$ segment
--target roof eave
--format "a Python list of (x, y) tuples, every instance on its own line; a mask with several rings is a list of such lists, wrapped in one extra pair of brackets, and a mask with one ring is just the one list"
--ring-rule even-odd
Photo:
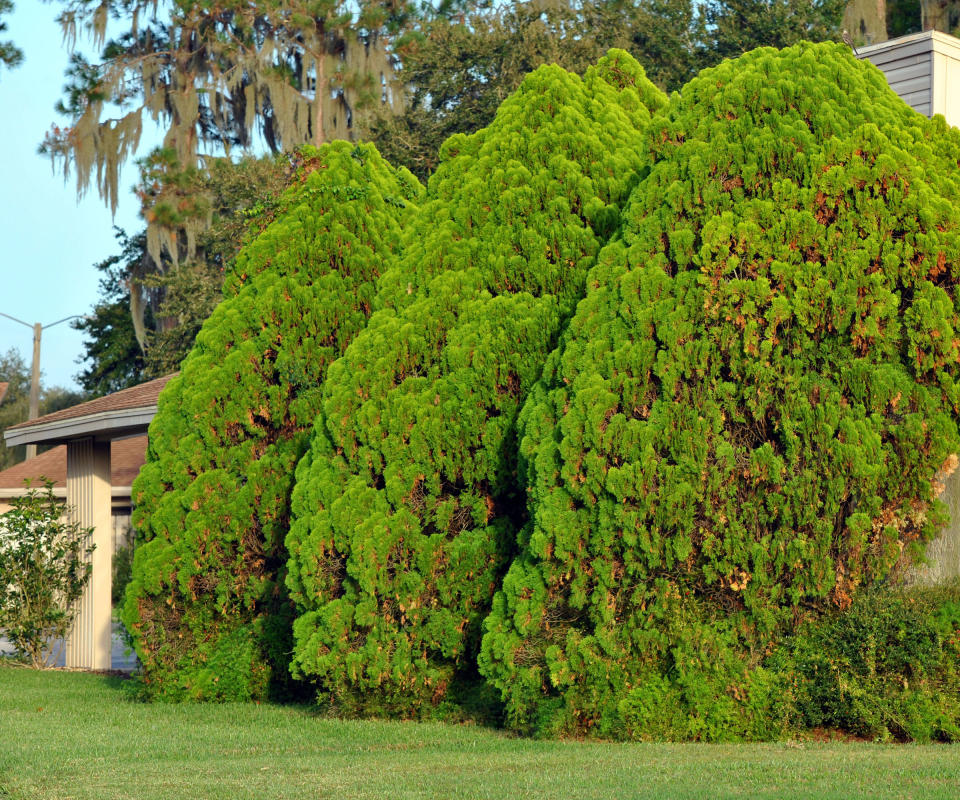
[(150, 422), (157, 412), (157, 405), (115, 410), (110, 410), (82, 416), (32, 425), (26, 423), (4, 431), (4, 438), (8, 447), (31, 444), (57, 444), (80, 438), (103, 436), (109, 438), (115, 438), (146, 433)]

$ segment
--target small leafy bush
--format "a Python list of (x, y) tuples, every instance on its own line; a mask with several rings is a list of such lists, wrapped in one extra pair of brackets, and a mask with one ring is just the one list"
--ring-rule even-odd
[(42, 489), (33, 488), (27, 480), (27, 494), (13, 500), (13, 507), (0, 517), (0, 627), (16, 649), (35, 669), (50, 666), (56, 658), (55, 643), (66, 638), (75, 617), (75, 603), (80, 597), (91, 573), (89, 557), (94, 548), (89, 542), (93, 529), (83, 528), (76, 522), (64, 522), (64, 506), (54, 495), (51, 481), (44, 482)]
[(804, 727), (836, 729), (870, 739), (928, 742), (933, 741), (960, 741), (960, 584), (934, 589), (876, 590), (859, 595), (848, 610), (807, 625), (785, 647), (782, 672), (793, 673), (798, 713)]
[(720, 617), (711, 619), (704, 614), (709, 609), (699, 609), (696, 616), (678, 614), (665, 626), (670, 646), (664, 649), (662, 658), (619, 703), (617, 709), (622, 722), (621, 738), (640, 740), (724, 742), (775, 740), (785, 738), (793, 729), (798, 717), (788, 675), (764, 663), (763, 651), (751, 646), (750, 627), (744, 627), (741, 620)]

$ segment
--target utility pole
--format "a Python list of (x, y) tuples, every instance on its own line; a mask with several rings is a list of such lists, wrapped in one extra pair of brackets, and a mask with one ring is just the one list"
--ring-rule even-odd
[[(40, 365), (40, 351), (43, 326), (39, 323), (35, 323), (33, 327), (33, 349), (31, 379), (29, 402), (29, 420), (36, 419), (39, 415), (39, 387)], [(36, 444), (26, 446), (28, 460), (36, 455)]]
[[(0, 316), (4, 317), (32, 329), (33, 333), (33, 350), (30, 393), (29, 398), (29, 420), (36, 419), (39, 415), (40, 362), (41, 342), (43, 330), (73, 319), (82, 318), (82, 315), (72, 315), (46, 325), (39, 323), (30, 324), (10, 315), (0, 312)], [(37, 445), (26, 445), (26, 458), (30, 459), (36, 456)]]

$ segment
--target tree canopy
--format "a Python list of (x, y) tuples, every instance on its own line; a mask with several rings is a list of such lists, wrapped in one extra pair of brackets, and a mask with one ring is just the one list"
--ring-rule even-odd
[[(0, 41), (0, 64), (8, 68), (13, 68), (17, 66), (22, 62), (23, 56), (23, 52), (15, 45), (13, 41)], [(7, 23), (1, 18), (5, 15), (10, 13), (13, 9), (13, 5), (12, 0), (0, 0), (0, 33), (4, 33), (7, 29)]]
[(854, 594), (883, 580), (943, 522), (938, 494), (958, 452), (960, 223), (958, 211), (960, 132), (914, 113), (891, 92), (883, 75), (841, 45), (799, 45), (783, 50), (761, 49), (702, 72), (651, 123), (642, 149), (652, 157), (652, 171), (635, 187), (623, 217), (622, 238), (606, 247), (588, 278), (588, 292), (521, 417), (530, 521), (486, 625), (480, 668), (503, 693), (513, 725), (530, 730), (642, 735), (668, 695), (701, 720), (708, 712), (711, 675), (723, 675), (737, 691), (719, 687), (730, 726), (756, 712), (770, 721), (775, 693), (759, 671), (777, 634), (807, 614), (848, 607)]
[(290, 608), (284, 587), (285, 546), (294, 469), (307, 446), (327, 368), (362, 329), (372, 309), (376, 281), (398, 243), (402, 221), (412, 212), (422, 189), (410, 173), (387, 166), (373, 146), (339, 141), (307, 152), (296, 181), (280, 199), (274, 220), (240, 252), (223, 300), (202, 327), (191, 352), (159, 398), (157, 415), (151, 424), (147, 461), (133, 486), (134, 522), (141, 536), (122, 615), (145, 670), (149, 693), (172, 698), (219, 699), (257, 699), (287, 680)]
[[(197, 168), (202, 149), (215, 156), (217, 149), (249, 148), (256, 132), (272, 151), (291, 150), (308, 141), (318, 145), (332, 138), (357, 138), (365, 108), (403, 103), (403, 95), (395, 84), (386, 41), (407, 14), (403, 0), (365, 0), (356, 4), (328, 0), (271, 0), (254, 4), (234, 1), (158, 3), (153, 0), (63, 0), (59, 19), (72, 54), (65, 95), (57, 110), (69, 117), (69, 124), (52, 128), (41, 147), (67, 171), (73, 167), (80, 195), (92, 184), (112, 209), (117, 207), (120, 168), (137, 149), (146, 117), (163, 128), (163, 146), (149, 161), (154, 175), (163, 175), (158, 190), (145, 195), (149, 254), (162, 270), (164, 253), (176, 267), (181, 256), (193, 256), (195, 236), (207, 226), (201, 215), (182, 215), (178, 225), (165, 224), (164, 214), (183, 209), (166, 191), (179, 183), (181, 171)], [(88, 32), (101, 53), (93, 62), (75, 48), (78, 32)], [(107, 40), (109, 21), (123, 31)]]
[(602, 244), (618, 225), (621, 204), (645, 162), (639, 142), (651, 112), (667, 102), (628, 53), (613, 50), (581, 78), (552, 65), (539, 68), (504, 102), (490, 126), (470, 136), (456, 135), (446, 142), (420, 212), (409, 224), (400, 261), (380, 281), (377, 312), (328, 375), (310, 452), (298, 468), (293, 524), (287, 542), (290, 555), (288, 583), (300, 614), (295, 624), (294, 670), (319, 686), (321, 700), (348, 707), (413, 714), (438, 701), (472, 669), (482, 621), (523, 517), (523, 497), (517, 478), (515, 417), (584, 288), (584, 278)]

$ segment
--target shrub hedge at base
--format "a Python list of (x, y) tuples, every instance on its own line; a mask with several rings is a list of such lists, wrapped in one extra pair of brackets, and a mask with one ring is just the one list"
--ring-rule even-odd
[(801, 45), (779, 52), (764, 48), (700, 73), (651, 123), (645, 139), (653, 164), (624, 211), (623, 238), (605, 249), (587, 280), (588, 292), (521, 415), (531, 521), (485, 625), (479, 668), (502, 692), (512, 724), (520, 729), (644, 737), (664, 718), (648, 710), (681, 694), (688, 714), (714, 719), (689, 738), (707, 738), (732, 726), (748, 738), (768, 736), (774, 676), (760, 672), (775, 635), (811, 611), (848, 607), (853, 595), (889, 575), (905, 550), (918, 549), (942, 521), (936, 476), (954, 468), (958, 447), (958, 318), (960, 133), (911, 112), (889, 89), (883, 76), (838, 45)]
[(376, 281), (398, 245), (400, 229), (423, 189), (407, 171), (390, 168), (372, 146), (337, 142), (306, 154), (314, 170), (289, 190), (280, 202), (285, 211), (238, 256), (236, 277), (228, 283), (225, 299), (205, 324), (181, 370), (161, 394), (157, 415), (151, 425), (147, 462), (133, 486), (136, 525), (145, 541), (138, 545), (122, 615), (144, 667), (146, 690), (155, 695), (201, 699), (246, 699), (264, 696), (271, 681), (288, 677), (291, 612), (284, 585), (289, 502), (295, 466), (308, 445), (311, 427), (320, 406), (320, 388), (327, 368), (364, 326), (373, 304)]
[(771, 660), (783, 674), (790, 675), (797, 725), (807, 729), (841, 730), (866, 739), (925, 742), (938, 741), (960, 742), (960, 585), (955, 582), (946, 586), (860, 592), (846, 612), (828, 615), (800, 629)]
[(295, 624), (294, 669), (318, 685), (320, 698), (351, 710), (414, 714), (444, 698), (459, 670), (474, 670), (479, 631), (525, 510), (516, 472), (514, 420), (583, 289), (586, 272), (619, 221), (619, 209), (644, 162), (639, 138), (652, 109), (666, 102), (629, 55), (614, 50), (581, 79), (554, 66), (540, 67), (502, 106), (490, 127), (470, 136), (456, 135), (444, 144), (441, 165), (429, 183), (428, 198), (407, 234), (401, 267), (384, 275), (378, 300), (381, 309), (329, 373), (311, 450), (297, 470), (288, 585), (301, 613)]

